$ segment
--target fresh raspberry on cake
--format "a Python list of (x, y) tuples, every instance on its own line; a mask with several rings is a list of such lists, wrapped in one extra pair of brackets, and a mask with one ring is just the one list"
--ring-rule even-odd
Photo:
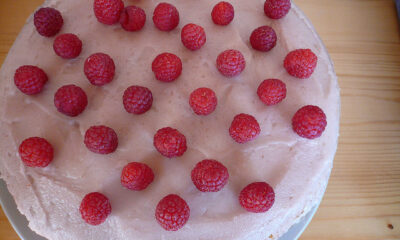
[(170, 31), (174, 29), (178, 26), (180, 18), (179, 17), (179, 13), (175, 6), (172, 6), (174, 5), (167, 3), (163, 2), (159, 4), (158, 4), (155, 9), (153, 15), (153, 21), (155, 25), (159, 30), (164, 31)]
[(148, 88), (139, 86), (131, 86), (125, 90), (123, 97), (123, 104), (125, 109), (128, 113), (137, 114), (142, 114), (148, 111), (151, 107), (153, 102), (153, 98), (152, 93)]
[(145, 189), (152, 183), (154, 179), (154, 175), (153, 171), (147, 164), (136, 162), (131, 162), (124, 167), (121, 174), (121, 184), (128, 189), (136, 191), (144, 190)]
[(227, 183), (229, 178), (229, 174), (227, 168), (221, 163), (215, 160), (206, 159), (196, 164), (194, 168), (191, 173), (191, 177), (192, 181), (198, 190), (205, 192), (217, 192), (221, 190)]
[(114, 152), (118, 146), (118, 137), (115, 131), (111, 128), (106, 126), (101, 125), (99, 126), (93, 126), (88, 129), (85, 134), (84, 139), (84, 143), (89, 150), (95, 153), (104, 154), (108, 154)]
[(290, 0), (266, 0), (265, 4), (264, 5), (264, 11), (266, 15), (267, 16), (272, 19), (278, 19), (282, 18), (287, 15), (291, 7), (291, 3)]
[(268, 211), (273, 205), (275, 201), (275, 194), (273, 189), (268, 183), (264, 182), (254, 182), (245, 187), (240, 193), (239, 198), (240, 205), (245, 209), (250, 212), (256, 213), (260, 213)]
[(252, 116), (248, 114), (241, 113), (241, 114), (236, 115), (233, 120), (229, 129), (230, 136), (237, 142), (240, 143), (245, 143), (250, 141), (257, 137), (259, 135), (261, 130), (259, 124), (256, 119)]
[(66, 59), (72, 59), (77, 57), (80, 55), (82, 48), (82, 42), (77, 36), (73, 34), (67, 33), (68, 34), (63, 34), (56, 37), (54, 41), (53, 46), (55, 53), (59, 56)]
[(153, 142), (156, 149), (164, 156), (168, 158), (178, 157), (183, 155), (187, 149), (186, 140), (185, 136), (176, 129), (170, 128), (171, 127), (167, 127), (165, 128), (159, 129), (155, 135), (154, 136), (154, 142)]
[(93, 192), (88, 194), (82, 199), (79, 210), (80, 210), (81, 216), (83, 220), (87, 223), (91, 225), (98, 225), (104, 222), (109, 215), (110, 215), (112, 209), (111, 206), (109, 199), (104, 195), (98, 192)]
[(92, 84), (97, 86), (101, 86), (111, 82), (113, 80), (115, 73), (115, 65), (113, 60), (109, 55), (102, 53), (95, 53), (87, 58), (84, 64), (84, 72), (87, 78), (90, 82)]
[(52, 146), (46, 139), (38, 137), (33, 137), (26, 139), (20, 144), (19, 149), (19, 155), (25, 166), (32, 167), (44, 167), (48, 166), (53, 159), (54, 151)]
[(262, 82), (259, 86), (257, 90), (257, 93), (261, 101), (268, 106), (274, 105), (280, 103), (284, 98), (285, 100), (287, 90), (286, 89), (286, 84), (280, 80), (278, 79), (267, 79)]
[(308, 105), (299, 109), (295, 114), (292, 119), (292, 126), (294, 131), (301, 137), (309, 139), (314, 139), (320, 137), (325, 129), (326, 125), (327, 125), (326, 116), (322, 109), (321, 110), (318, 106)]
[(221, 74), (227, 77), (233, 77), (238, 75), (245, 69), (246, 65), (246, 63), (244, 57), (240, 51), (231, 49), (225, 51), (218, 55), (217, 60), (216, 59), (217, 68)]
[(75, 85), (65, 85), (58, 89), (54, 96), (54, 103), (58, 111), (68, 116), (74, 117), (82, 113), (85, 109), (88, 103), (87, 95), (81, 88)]
[(17, 88), (22, 92), (28, 95), (32, 95), (40, 93), (43, 90), (44, 86), (48, 80), (48, 78), (46, 74), (43, 70), (38, 67), (29, 65), (26, 65), (19, 67), (16, 71), (14, 75), (14, 82)]
[(143, 9), (139, 7), (133, 6), (128, 6), (123, 10), (119, 21), (123, 29), (127, 31), (137, 31), (141, 30), (144, 26), (146, 21), (146, 15)]
[(94, 3), (93, 7), (95, 15), (98, 21), (104, 24), (111, 25), (112, 25), (118, 22), (120, 18), (121, 12), (122, 12), (124, 8), (124, 4), (122, 0), (95, 0)]
[(211, 14), (213, 22), (218, 25), (228, 25), (234, 18), (234, 8), (230, 3), (222, 1), (215, 5), (213, 9)]
[(182, 28), (181, 35), (181, 40), (184, 46), (190, 50), (194, 51), (200, 49), (206, 42), (206, 35), (204, 30), (201, 26), (194, 24), (191, 23), (186, 25)]
[(165, 82), (170, 82), (175, 80), (181, 75), (182, 69), (182, 63), (180, 58), (174, 54), (170, 53), (162, 53), (156, 57), (152, 63), (152, 70), (154, 73), (157, 80)]
[(155, 217), (158, 222), (165, 230), (170, 231), (176, 231), (180, 229), (185, 225), (189, 218), (190, 214), (190, 209), (186, 201), (179, 196), (174, 194), (170, 194), (163, 198), (157, 205), (155, 213)]
[(198, 115), (208, 115), (212, 113), (216, 108), (217, 104), (217, 99), (216, 95), (214, 91), (208, 88), (199, 88), (195, 90), (190, 94), (190, 96), (189, 103), (194, 112)]
[(53, 8), (45, 7), (47, 8), (41, 8), (35, 12), (34, 17), (34, 24), (39, 34), (46, 37), (50, 37), (54, 36), (59, 32), (63, 25), (63, 19), (61, 13), (57, 10)]
[(264, 52), (267, 52), (274, 48), (276, 44), (277, 40), (277, 36), (273, 28), (269, 26), (261, 26), (253, 31), (250, 38), (250, 42), (253, 48), (253, 49)]
[(289, 53), (286, 57), (284, 61), (284, 66), (288, 73), (296, 78), (305, 79), (310, 77), (314, 71), (317, 65), (318, 58), (317, 57), (310, 49), (298, 49)]

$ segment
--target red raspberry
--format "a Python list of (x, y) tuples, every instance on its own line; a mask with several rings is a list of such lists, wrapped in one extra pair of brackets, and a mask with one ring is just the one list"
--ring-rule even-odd
[(253, 31), (250, 38), (250, 42), (254, 50), (255, 49), (259, 51), (266, 52), (267, 52), (274, 48), (276, 44), (277, 40), (277, 36), (273, 28), (268, 26), (261, 26)]
[(112, 209), (111, 206), (109, 199), (104, 195), (98, 192), (93, 192), (88, 194), (83, 198), (79, 209), (83, 220), (87, 223), (93, 225), (98, 225), (102, 223), (103, 223), (110, 214)]
[(268, 211), (273, 205), (275, 200), (275, 194), (273, 189), (268, 183), (264, 182), (254, 182), (245, 187), (240, 193), (239, 198), (240, 205), (245, 209), (250, 212), (256, 213), (260, 213)]
[(34, 17), (34, 24), (39, 34), (46, 37), (50, 37), (54, 36), (59, 32), (63, 25), (63, 19), (61, 13), (57, 10), (53, 8), (41, 8), (35, 12)]
[(259, 86), (257, 90), (257, 93), (261, 101), (268, 106), (274, 105), (280, 103), (286, 96), (286, 92), (287, 92), (285, 83), (278, 79), (267, 79), (262, 82)]
[(177, 27), (179, 23), (179, 13), (175, 6), (172, 5), (168, 3), (163, 2), (163, 3), (158, 4), (155, 9), (153, 15), (153, 21), (155, 25), (159, 30), (164, 31), (170, 31)]
[(124, 8), (124, 4), (122, 0), (95, 0), (94, 3), (94, 12), (96, 17), (98, 21), (104, 24), (111, 25), (112, 25), (118, 22), (120, 18), (121, 12), (122, 12)]
[(177, 56), (171, 53), (162, 53), (156, 57), (152, 63), (152, 70), (154, 73), (157, 80), (165, 82), (170, 82), (175, 80), (181, 75), (182, 69), (182, 64), (181, 59)]
[(265, 4), (264, 5), (264, 11), (266, 15), (267, 16), (272, 19), (278, 19), (282, 18), (287, 15), (291, 7), (291, 3), (290, 0), (266, 0)]
[(168, 127), (160, 129), (159, 129), (155, 135), (154, 136), (154, 145), (157, 150), (164, 156), (168, 158), (170, 158), (182, 156), (187, 149), (186, 140), (185, 136), (178, 131), (178, 130)]
[(292, 126), (294, 131), (300, 136), (304, 138), (312, 139), (320, 137), (325, 129), (326, 125), (327, 125), (326, 116), (322, 109), (316, 106), (308, 105), (299, 109), (295, 114), (292, 119)]
[(95, 53), (87, 58), (84, 64), (84, 72), (90, 83), (97, 86), (101, 86), (111, 82), (113, 80), (115, 73), (115, 65), (113, 60), (109, 55), (102, 53)]
[(99, 126), (93, 126), (88, 129), (85, 134), (84, 139), (84, 143), (89, 150), (95, 153), (104, 154), (108, 154), (114, 152), (118, 146), (118, 138), (116, 132), (111, 128), (101, 125)]
[(192, 92), (190, 96), (189, 103), (194, 112), (198, 115), (208, 115), (212, 113), (215, 109), (217, 105), (217, 98), (213, 90), (212, 90), (208, 88), (198, 88)]
[(123, 102), (125, 110), (129, 113), (136, 114), (142, 114), (148, 111), (151, 107), (153, 102), (153, 98), (152, 93), (148, 88), (139, 86), (131, 86), (125, 90), (123, 97)]
[(217, 192), (221, 190), (225, 186), (228, 181), (229, 175), (227, 168), (221, 163), (215, 160), (210, 160), (206, 159), (196, 164), (195, 168), (191, 171), (191, 178), (193, 182), (197, 189), (203, 192)]
[(121, 178), (121, 184), (128, 189), (138, 191), (146, 189), (148, 185), (152, 183), (154, 179), (154, 174), (152, 169), (147, 165), (143, 163), (135, 162), (131, 162), (124, 167), (122, 171)]
[(48, 166), (53, 159), (53, 147), (46, 139), (38, 137), (33, 137), (26, 139), (20, 144), (19, 149), (19, 154), (21, 159), (26, 166), (31, 167), (44, 167)]
[(233, 120), (229, 129), (230, 136), (237, 142), (240, 143), (244, 143), (248, 142), (252, 140), (258, 136), (261, 130), (259, 124), (256, 119), (252, 116), (247, 114), (242, 113), (235, 116)]
[(158, 204), (156, 208), (155, 215), (157, 221), (165, 230), (170, 231), (176, 231), (183, 227), (189, 219), (190, 213), (190, 209), (186, 201), (177, 195), (171, 194), (163, 198)]
[(14, 82), (17, 88), (22, 92), (28, 95), (32, 95), (40, 93), (43, 89), (44, 86), (48, 80), (48, 78), (45, 72), (41, 69), (35, 66), (27, 65), (23, 66), (22, 66), (17, 69), (14, 75)]
[(182, 28), (181, 35), (181, 40), (184, 46), (190, 50), (194, 51), (200, 49), (206, 42), (206, 35), (204, 30), (201, 26), (194, 24), (187, 24)]
[(297, 78), (305, 79), (310, 77), (314, 71), (317, 65), (317, 61), (318, 59), (316, 55), (309, 49), (298, 49), (289, 53), (286, 57), (284, 61), (284, 66), (288, 73), (293, 76)]
[(228, 25), (234, 18), (234, 8), (230, 3), (226, 2), (219, 2), (219, 3), (215, 5), (213, 9), (211, 14), (213, 22), (218, 25)]
[(62, 34), (58, 36), (57, 36), (55, 40), (54, 39), (53, 47), (56, 54), (61, 57), (67, 59), (72, 59), (77, 57), (80, 55), (82, 48), (82, 42), (76, 35), (72, 34)]
[(246, 63), (244, 57), (240, 51), (234, 50), (230, 49), (232, 50), (227, 50), (221, 53), (218, 57), (216, 62), (218, 70), (219, 70), (221, 74), (227, 77), (233, 77), (238, 75), (245, 69), (246, 65)]
[(54, 103), (58, 111), (68, 116), (74, 117), (78, 115), (84, 111), (86, 107), (88, 102), (86, 93), (79, 87), (75, 85), (65, 85), (57, 90), (54, 97)]
[(144, 26), (146, 21), (146, 15), (143, 9), (139, 7), (133, 6), (127, 6), (123, 11), (120, 18), (120, 23), (123, 29), (127, 31), (137, 31), (141, 30)]

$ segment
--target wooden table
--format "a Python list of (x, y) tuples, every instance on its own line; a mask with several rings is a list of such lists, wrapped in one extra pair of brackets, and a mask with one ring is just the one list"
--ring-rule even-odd
[[(341, 135), (332, 175), (325, 197), (315, 217), (300, 240), (400, 240), (400, 43), (399, 26), (396, 15), (395, 6), (392, 0), (294, 0), (312, 21), (327, 47), (333, 59), (340, 83), (342, 100)], [(0, 62), (2, 62), (26, 19), (44, 0), (0, 0)], [(1, 210), (0, 213), (0, 239), (7, 240), (19, 239)]]

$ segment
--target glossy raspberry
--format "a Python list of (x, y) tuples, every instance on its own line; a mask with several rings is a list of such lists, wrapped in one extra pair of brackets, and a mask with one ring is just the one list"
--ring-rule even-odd
[(131, 86), (125, 90), (123, 97), (123, 102), (125, 110), (129, 113), (136, 114), (142, 114), (148, 111), (151, 107), (153, 102), (153, 98), (152, 93), (148, 88), (139, 86)]
[(310, 139), (314, 139), (320, 137), (325, 129), (326, 125), (327, 125), (326, 116), (322, 109), (317, 106), (308, 105), (299, 109), (295, 114), (292, 119), (292, 126), (294, 131), (300, 136), (304, 138)]
[(121, 178), (121, 184), (128, 189), (136, 191), (145, 190), (148, 186), (148, 185), (152, 183), (154, 179), (154, 174), (152, 169), (147, 165), (143, 163), (135, 162), (131, 162), (124, 167), (122, 171)]
[(35, 12), (34, 17), (34, 24), (39, 34), (46, 37), (50, 37), (54, 36), (59, 32), (63, 25), (63, 19), (61, 13), (57, 10), (53, 8), (47, 8), (41, 8)]
[(170, 82), (175, 80), (181, 75), (182, 69), (182, 64), (181, 59), (177, 56), (171, 53), (162, 53), (156, 57), (152, 63), (152, 70), (154, 73), (157, 80), (165, 82)]
[(200, 49), (206, 42), (206, 35), (204, 30), (201, 26), (194, 24), (191, 23), (186, 25), (182, 28), (181, 35), (181, 40), (184, 46), (190, 50), (194, 51)]
[(277, 36), (273, 28), (268, 26), (261, 26), (253, 31), (250, 38), (250, 42), (253, 48), (253, 49), (264, 52), (267, 52), (271, 50), (275, 47), (277, 40)]
[(53, 47), (56, 54), (61, 57), (67, 59), (72, 59), (77, 57), (80, 55), (82, 48), (82, 42), (76, 35), (72, 34), (63, 34), (58, 36), (57, 36), (55, 40), (54, 39)]
[(155, 25), (159, 30), (164, 31), (170, 31), (177, 27), (179, 23), (179, 13), (175, 6), (172, 5), (168, 3), (163, 2), (163, 3), (158, 4), (155, 9), (153, 15), (153, 21)]
[(245, 187), (240, 193), (239, 198), (240, 205), (245, 209), (250, 212), (256, 213), (260, 213), (268, 211), (273, 205), (275, 201), (275, 194), (273, 189), (268, 183), (264, 182), (254, 182)]
[(280, 103), (284, 98), (285, 100), (287, 90), (286, 89), (286, 84), (280, 80), (278, 79), (267, 79), (262, 82), (259, 86), (257, 90), (257, 93), (261, 101), (268, 106), (274, 105)]
[(227, 183), (229, 178), (229, 174), (227, 168), (221, 163), (215, 160), (210, 160), (206, 159), (196, 164), (194, 168), (191, 173), (191, 178), (193, 182), (197, 189), (203, 192), (217, 192), (221, 190)]
[(114, 152), (118, 146), (118, 138), (116, 133), (112, 128), (105, 126), (102, 125), (98, 126), (93, 126), (88, 129), (85, 134), (84, 139), (84, 143), (89, 150), (95, 153), (104, 154), (108, 154)]
[(19, 155), (25, 166), (32, 167), (44, 167), (48, 166), (53, 159), (54, 152), (52, 146), (46, 139), (38, 137), (33, 137), (26, 139), (20, 144), (19, 149)]
[(45, 72), (41, 69), (35, 66), (27, 65), (23, 66), (22, 66), (17, 69), (14, 75), (14, 82), (17, 88), (22, 92), (28, 95), (32, 95), (40, 93), (43, 90), (44, 86), (48, 80), (48, 78)]
[(236, 115), (233, 120), (229, 129), (230, 136), (237, 142), (240, 143), (244, 143), (248, 142), (252, 140), (258, 136), (261, 130), (259, 124), (256, 119), (252, 116), (247, 114), (242, 113), (237, 115)]
[(221, 74), (227, 77), (233, 77), (238, 75), (245, 69), (246, 65), (246, 63), (244, 57), (241, 52), (236, 50), (231, 49), (225, 51), (220, 54), (219, 55), (216, 62), (217, 66), (217, 68)]
[(284, 66), (288, 73), (296, 78), (305, 79), (310, 77), (314, 71), (317, 65), (318, 58), (317, 57), (310, 49), (298, 49), (289, 53), (286, 57), (284, 61)]
[(110, 215), (112, 209), (111, 206), (109, 199), (104, 195), (98, 192), (93, 192), (88, 194), (82, 199), (79, 210), (80, 210), (81, 216), (83, 220), (87, 223), (91, 225), (98, 225), (104, 222), (109, 215)]
[(217, 103), (217, 98), (213, 90), (212, 90), (208, 88), (198, 88), (192, 92), (190, 96), (189, 103), (194, 112), (198, 115), (206, 115), (210, 114), (216, 109)]
[(234, 8), (230, 3), (222, 1), (215, 5), (213, 9), (211, 14), (213, 22), (218, 25), (228, 25), (234, 18)]
[(79, 87), (75, 85), (65, 85), (58, 89), (54, 96), (54, 103), (58, 111), (68, 116), (74, 117), (78, 115), (84, 111), (88, 103), (87, 96), (85, 92)]
[(119, 20), (122, 27), (124, 29), (127, 31), (137, 31), (141, 30), (144, 26), (146, 21), (146, 15), (143, 9), (139, 7), (133, 6), (127, 6), (123, 11)]
[(291, 7), (291, 3), (290, 0), (266, 0), (265, 4), (264, 5), (264, 11), (266, 15), (267, 16), (272, 19), (278, 19), (282, 18), (287, 15)]
[(97, 86), (101, 86), (111, 82), (113, 80), (115, 73), (115, 65), (113, 60), (109, 55), (102, 53), (95, 53), (87, 58), (84, 64), (84, 72), (87, 78), (90, 82), (92, 84)]
[(190, 213), (190, 209), (186, 201), (177, 195), (171, 194), (163, 198), (157, 205), (155, 213), (155, 217), (158, 222), (165, 230), (170, 231), (176, 231), (183, 227), (189, 219)]
[(178, 157), (183, 155), (187, 149), (186, 140), (185, 136), (177, 130), (169, 127), (159, 129), (155, 135), (154, 136), (154, 141), (153, 143), (156, 149), (164, 156), (168, 158)]
[(111, 25), (112, 25), (118, 22), (120, 18), (121, 12), (122, 12), (124, 8), (124, 4), (122, 0), (94, 0), (94, 7), (93, 7), (95, 15), (98, 21), (104, 24)]

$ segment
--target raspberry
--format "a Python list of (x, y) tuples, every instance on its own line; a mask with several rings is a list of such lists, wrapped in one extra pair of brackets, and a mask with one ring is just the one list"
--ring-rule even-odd
[(179, 23), (179, 13), (175, 6), (172, 5), (168, 3), (162, 3), (158, 4), (155, 9), (153, 15), (153, 21), (155, 25), (159, 30), (164, 31), (170, 31), (177, 27)]
[(267, 16), (272, 19), (278, 19), (282, 18), (287, 15), (291, 7), (291, 3), (290, 0), (266, 0), (265, 4), (264, 5), (264, 11), (266, 15)]
[(259, 135), (260, 131), (260, 127), (257, 121), (253, 116), (246, 114), (242, 113), (235, 116), (233, 120), (229, 129), (230, 136), (237, 142), (240, 143), (244, 143), (248, 142), (252, 140)]
[(253, 48), (253, 49), (264, 52), (267, 52), (274, 48), (276, 44), (277, 40), (277, 36), (273, 28), (268, 26), (261, 26), (253, 31), (250, 38), (250, 42)]
[(20, 144), (19, 149), (19, 155), (25, 166), (32, 167), (44, 167), (48, 166), (53, 159), (53, 147), (46, 139), (38, 137), (32, 137), (27, 139), (26, 139)]
[(82, 42), (76, 35), (72, 34), (62, 34), (58, 36), (57, 36), (55, 40), (54, 39), (53, 47), (56, 54), (61, 57), (67, 59), (72, 59), (77, 57), (80, 55), (82, 48)]
[(221, 190), (225, 186), (228, 181), (229, 175), (227, 168), (221, 163), (215, 160), (208, 160), (206, 159), (196, 164), (195, 168), (191, 171), (191, 178), (193, 182), (197, 189), (203, 192), (217, 192)]
[(170, 231), (176, 231), (183, 227), (189, 219), (190, 213), (190, 209), (185, 200), (178, 196), (179, 195), (171, 194), (163, 198), (158, 204), (156, 208), (155, 215), (157, 221), (165, 230)]
[(112, 25), (118, 22), (120, 18), (121, 12), (122, 12), (124, 8), (124, 4), (122, 0), (95, 0), (94, 3), (94, 7), (93, 7), (95, 15), (98, 21), (104, 24), (111, 25)]
[(121, 178), (121, 184), (128, 189), (138, 191), (146, 189), (148, 185), (152, 183), (154, 179), (154, 174), (152, 169), (147, 165), (143, 163), (135, 162), (131, 162), (124, 167), (122, 171)]
[(157, 80), (165, 82), (170, 82), (175, 80), (181, 75), (182, 69), (182, 64), (181, 59), (177, 56), (171, 53), (162, 53), (156, 57), (152, 63), (152, 70), (154, 73)]
[(148, 111), (151, 107), (153, 102), (153, 98), (152, 93), (148, 88), (139, 86), (131, 86), (125, 90), (123, 97), (123, 104), (125, 109), (128, 113), (137, 114), (142, 114)]
[(98, 192), (93, 192), (88, 194), (83, 198), (79, 209), (83, 220), (87, 223), (93, 225), (98, 225), (104, 222), (106, 219), (110, 214), (112, 209), (111, 206), (109, 199), (104, 195)]
[(190, 50), (194, 51), (200, 49), (206, 42), (206, 35), (204, 30), (201, 26), (194, 24), (191, 23), (186, 25), (182, 28), (181, 35), (181, 40), (184, 46)]
[(221, 74), (227, 77), (233, 77), (238, 75), (245, 69), (246, 63), (244, 57), (240, 51), (234, 50), (230, 49), (232, 50), (227, 50), (221, 53), (218, 57), (216, 62), (218, 70), (219, 70)]
[(219, 3), (215, 5), (213, 9), (211, 14), (213, 22), (218, 25), (228, 25), (234, 18), (234, 8), (230, 3), (226, 2), (219, 2)]
[(285, 83), (278, 79), (267, 79), (262, 82), (259, 86), (257, 90), (257, 93), (261, 101), (268, 106), (274, 105), (280, 103), (286, 96), (286, 87)]
[(284, 61), (284, 66), (288, 73), (293, 76), (297, 78), (305, 79), (310, 77), (314, 71), (316, 67), (318, 58), (317, 57), (310, 49), (298, 49), (289, 53), (286, 57)]
[(178, 131), (178, 130), (168, 127), (160, 129), (159, 129), (155, 135), (154, 136), (154, 143), (153, 143), (156, 149), (164, 156), (168, 158), (170, 158), (182, 156), (187, 149), (186, 140), (185, 136)]
[(292, 119), (292, 126), (294, 131), (300, 136), (304, 138), (311, 139), (317, 138), (321, 136), (327, 124), (326, 116), (322, 109), (316, 106), (308, 105), (299, 109), (295, 114)]
[(101, 125), (99, 126), (93, 126), (88, 129), (85, 134), (84, 139), (84, 143), (89, 150), (95, 153), (104, 154), (108, 154), (114, 152), (118, 146), (118, 138), (116, 132), (111, 128)]
[(240, 193), (239, 198), (240, 205), (249, 212), (260, 213), (268, 211), (273, 205), (275, 200), (275, 194), (273, 189), (268, 183), (264, 182), (254, 182), (245, 187)]
[(54, 96), (54, 103), (58, 111), (68, 116), (74, 117), (78, 115), (84, 111), (86, 107), (88, 102), (86, 93), (79, 87), (75, 85), (65, 85), (58, 89)]
[(54, 36), (59, 32), (63, 25), (63, 19), (61, 13), (57, 10), (53, 8), (41, 8), (35, 12), (34, 17), (34, 24), (39, 34), (46, 37), (50, 37)]
[(122, 27), (124, 29), (127, 31), (137, 31), (141, 30), (144, 26), (146, 21), (146, 15), (143, 9), (139, 7), (133, 6), (127, 6), (123, 11), (119, 20)]
[(113, 60), (109, 55), (102, 53), (95, 53), (87, 58), (84, 64), (84, 72), (90, 83), (97, 86), (101, 86), (106, 84), (112, 81), (114, 77), (115, 73), (115, 65)]
[(45, 72), (41, 69), (35, 66), (27, 65), (23, 66), (22, 66), (17, 69), (14, 75), (14, 82), (17, 88), (22, 92), (28, 95), (32, 95), (40, 93), (43, 89), (44, 86), (48, 80), (48, 78)]
[(192, 92), (190, 96), (189, 103), (194, 112), (198, 115), (208, 115), (212, 113), (215, 109), (217, 105), (217, 98), (213, 90), (212, 90), (208, 88), (198, 88)]

